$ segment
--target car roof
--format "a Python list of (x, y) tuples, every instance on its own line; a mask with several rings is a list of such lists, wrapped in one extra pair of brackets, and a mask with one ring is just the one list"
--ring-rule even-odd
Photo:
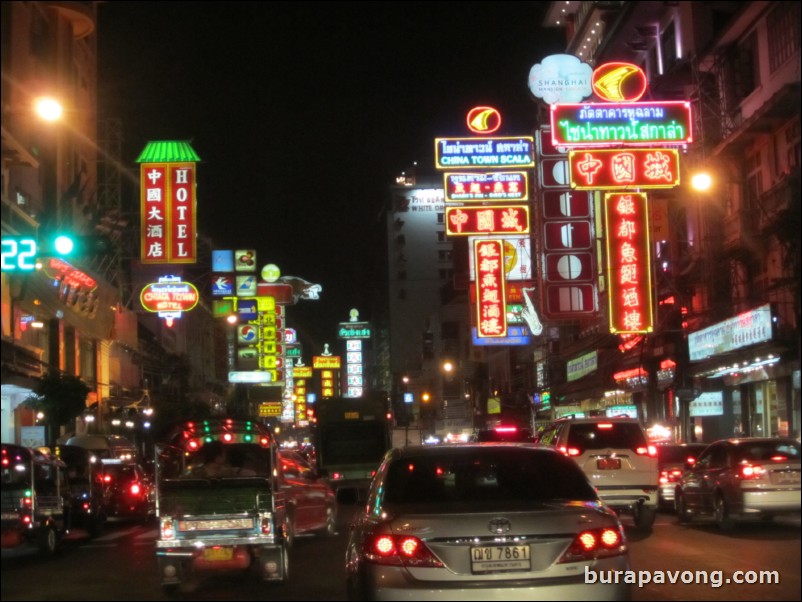
[(436, 456), (443, 453), (467, 453), (472, 450), (475, 451), (486, 451), (490, 449), (522, 449), (531, 450), (532, 453), (549, 454), (561, 455), (551, 448), (541, 447), (529, 442), (483, 442), (481, 443), (471, 443), (413, 446), (406, 446), (402, 448), (394, 448), (392, 451), (394, 458), (411, 458), (431, 456)]
[(600, 417), (593, 417), (575, 418), (567, 417), (558, 419), (554, 422), (577, 423), (597, 423), (601, 422), (624, 423), (633, 423), (640, 424), (637, 419), (629, 417)]

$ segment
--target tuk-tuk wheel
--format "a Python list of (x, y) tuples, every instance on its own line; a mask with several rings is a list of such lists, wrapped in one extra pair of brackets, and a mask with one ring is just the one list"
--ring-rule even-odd
[(57, 535), (55, 529), (51, 526), (47, 526), (42, 528), (38, 536), (38, 545), (39, 553), (43, 556), (49, 557), (56, 553), (57, 545)]

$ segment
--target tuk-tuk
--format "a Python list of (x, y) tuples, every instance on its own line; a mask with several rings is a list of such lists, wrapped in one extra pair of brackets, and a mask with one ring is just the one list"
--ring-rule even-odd
[(58, 445), (55, 450), (56, 456), (66, 464), (71, 495), (72, 509), (71, 526), (85, 529), (91, 538), (99, 535), (108, 517), (103, 484), (101, 480), (101, 462), (92, 451), (85, 448), (73, 445)]
[(250, 569), (263, 581), (285, 582), (288, 577), (287, 531), (285, 505), (277, 481), (277, 445), (271, 432), (257, 421), (213, 419), (195, 423), (183, 423), (156, 450), (156, 511), (160, 521), (156, 552), (162, 586), (169, 590), (191, 580), (195, 575)]
[(2, 478), (1, 498), (2, 546), (3, 550), (25, 546), (38, 548), (40, 554), (47, 556), (54, 554), (69, 527), (69, 506), (70, 494), (65, 463), (53, 455), (43, 451), (12, 444), (2, 444), (1, 460)]

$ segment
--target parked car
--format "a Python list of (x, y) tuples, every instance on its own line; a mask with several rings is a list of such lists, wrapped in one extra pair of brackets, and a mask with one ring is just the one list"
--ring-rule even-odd
[(617, 514), (604, 505), (582, 471), (570, 459), (553, 450), (515, 443), (471, 444), (395, 448), (387, 452), (371, 484), (367, 503), (359, 506), (350, 527), (346, 555), (347, 592), (350, 599), (415, 600), (473, 600), (594, 599), (629, 599), (629, 586), (623, 583), (589, 584), (581, 576), (590, 564), (594, 570), (628, 570), (628, 545)]
[(279, 489), (285, 500), (286, 512), (285, 538), (289, 547), (293, 544), (297, 534), (316, 533), (329, 536), (336, 534), (336, 496), (326, 479), (320, 476), (300, 453), (295, 451), (281, 450), (278, 454), (280, 467), (279, 474)]
[(701, 443), (682, 444), (676, 443), (665, 443), (657, 445), (657, 452), (659, 475), (658, 503), (661, 508), (674, 510), (674, 495), (676, 484), (689, 466), (693, 465), (701, 453), (708, 445)]
[(104, 487), (101, 481), (101, 463), (89, 449), (72, 445), (58, 445), (55, 450), (56, 456), (66, 464), (69, 485), (72, 496), (71, 505), (71, 526), (85, 529), (92, 538), (99, 535), (107, 519), (106, 508), (104, 501)]
[(618, 512), (632, 514), (637, 529), (646, 530), (652, 529), (658, 505), (658, 486), (659, 482), (656, 446), (649, 444), (646, 432), (637, 420), (630, 418), (616, 418), (597, 417), (593, 418), (572, 418), (560, 419), (550, 424), (541, 434), (538, 441), (541, 445), (549, 446), (574, 459), (580, 468), (584, 471), (604, 502)]
[(694, 515), (709, 515), (721, 529), (731, 529), (737, 519), (758, 518), (769, 520), (778, 514), (800, 514), (800, 442), (790, 438), (733, 438), (714, 442), (705, 449), (696, 462), (681, 478), (675, 487), (675, 505), (678, 518), (681, 522), (689, 522)]
[(132, 461), (113, 459), (100, 459), (101, 468), (99, 476), (103, 489), (104, 506), (108, 517), (145, 520), (154, 514), (153, 484), (140, 465)]

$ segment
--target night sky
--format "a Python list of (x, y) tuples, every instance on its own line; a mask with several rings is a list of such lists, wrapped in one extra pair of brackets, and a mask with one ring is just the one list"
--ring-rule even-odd
[(148, 140), (188, 139), (203, 161), (198, 166), (198, 220), (200, 233), (211, 237), (215, 248), (256, 248), (258, 264), (277, 263), (284, 275), (294, 275), (324, 286), (321, 301), (303, 301), (290, 310), (291, 324), (307, 331), (311, 341), (335, 343), (336, 322), (347, 320), (350, 307), (360, 308), (363, 319), (370, 319), (365, 287), (383, 286), (384, 274), (376, 274), (384, 224), (378, 217), (392, 179), (415, 162), (432, 172), (434, 137), (470, 135), (464, 123), (468, 109), (485, 104), (499, 108), (504, 121), (499, 135), (528, 135), (535, 124), (537, 105), (526, 85), (530, 67), (565, 47), (560, 33), (540, 28), (546, 2), (430, 2), (367, 3), (135, 2), (103, 2), (99, 22), (99, 83), (101, 116), (121, 118), (124, 135), (123, 162), (131, 167)]

